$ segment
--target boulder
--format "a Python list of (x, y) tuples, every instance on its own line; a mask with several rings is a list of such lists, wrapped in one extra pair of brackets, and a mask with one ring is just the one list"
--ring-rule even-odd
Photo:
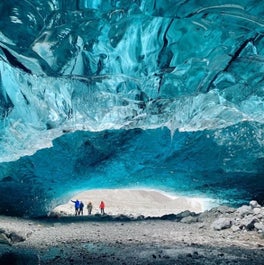
[(242, 217), (252, 214), (253, 214), (253, 210), (251, 206), (244, 205), (240, 207), (239, 207), (236, 212)]
[(232, 222), (231, 219), (227, 218), (220, 218), (216, 220), (212, 223), (211, 227), (215, 230), (221, 230), (229, 228), (232, 226)]
[(184, 218), (188, 216), (193, 216), (194, 214), (194, 213), (188, 210), (182, 212), (176, 215), (179, 216), (177, 217)]
[(264, 232), (264, 224), (263, 223), (255, 222), (254, 225), (254, 227), (256, 230)]
[(11, 245), (11, 241), (10, 240), (6, 235), (5, 233), (0, 233), (0, 244), (2, 244)]
[(262, 210), (261, 208), (253, 208), (253, 213), (254, 215), (258, 215), (261, 214)]
[(237, 209), (226, 206), (222, 205), (224, 206), (218, 206), (216, 209), (219, 213), (224, 214), (230, 214), (235, 212), (236, 210)]
[(180, 222), (183, 223), (191, 224), (192, 223), (198, 222), (198, 218), (194, 216), (188, 216), (183, 218), (182, 218)]
[(217, 218), (222, 214), (215, 209), (217, 208), (214, 208), (208, 211), (209, 210), (207, 210), (203, 212), (198, 215), (198, 221), (201, 222), (210, 222), (210, 220)]
[(256, 200), (251, 200), (253, 201), (250, 201), (249, 205), (250, 205), (252, 209), (257, 208), (261, 208), (261, 205), (259, 204), (258, 203)]
[(16, 243), (25, 241), (26, 239), (27, 238), (23, 235), (21, 235), (15, 232), (11, 232), (9, 236), (9, 237), (12, 242), (12, 243)]
[(258, 221), (257, 220), (254, 216), (248, 216), (246, 217), (241, 220), (240, 227), (241, 229), (245, 228), (245, 229), (250, 231), (253, 230), (254, 230), (255, 226), (254, 228), (254, 224)]

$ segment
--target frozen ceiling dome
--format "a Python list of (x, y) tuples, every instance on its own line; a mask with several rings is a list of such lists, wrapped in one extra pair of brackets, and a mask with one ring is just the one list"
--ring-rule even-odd
[(234, 204), (253, 198), (263, 200), (264, 182), (264, 63), (264, 2), (251, 0), (239, 1), (175, 1), (141, 1), (35, 0), (6, 1), (0, 5), (0, 114), (0, 213), (16, 215), (41, 215), (61, 202), (69, 199), (72, 193), (84, 189), (144, 186), (192, 195), (204, 195)]

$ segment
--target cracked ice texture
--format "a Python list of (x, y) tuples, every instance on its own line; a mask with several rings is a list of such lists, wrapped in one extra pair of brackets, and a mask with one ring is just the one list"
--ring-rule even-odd
[[(22, 0), (0, 3), (0, 70), (1, 76), (0, 99), (0, 148), (0, 170), (3, 190), (9, 187), (12, 192), (21, 189), (21, 198), (25, 198), (25, 194), (43, 201), (43, 209), (50, 204), (44, 200), (45, 196), (56, 200), (65, 190), (69, 191), (81, 188), (79, 184), (71, 186), (72, 180), (78, 178), (89, 187), (102, 186), (111, 187), (139, 185), (168, 187), (174, 191), (197, 191), (224, 197), (224, 189), (228, 188), (236, 199), (237, 190), (246, 190), (252, 197), (262, 193), (264, 169), (264, 134), (263, 130), (264, 114), (264, 51), (263, 26), (264, 4), (260, 1), (135, 1), (58, 1)], [(21, 211), (28, 209), (26, 199), (21, 199)], [(248, 178), (250, 185), (240, 181)]]

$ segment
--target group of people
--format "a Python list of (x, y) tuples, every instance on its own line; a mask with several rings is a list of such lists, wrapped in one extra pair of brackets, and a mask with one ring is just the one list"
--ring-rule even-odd
[[(84, 205), (82, 201), (79, 201), (78, 199), (74, 201), (72, 200), (70, 200), (74, 203), (75, 209), (75, 216), (79, 215), (83, 215), (83, 211)], [(91, 215), (92, 213), (93, 206), (92, 203), (93, 202), (89, 202), (86, 207), (88, 212), (88, 215)], [(105, 204), (102, 200), (99, 206), (100, 211), (102, 215), (105, 214), (105, 210), (104, 212), (105, 206)]]

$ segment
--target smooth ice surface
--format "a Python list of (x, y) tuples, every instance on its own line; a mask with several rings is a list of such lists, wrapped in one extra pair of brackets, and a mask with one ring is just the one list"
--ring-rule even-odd
[(27, 215), (40, 215), (62, 202), (67, 201), (74, 193), (85, 189), (131, 187), (141, 186), (190, 195), (210, 197), (234, 204), (253, 198), (263, 201), (264, 181), (264, 63), (264, 2), (251, 0), (237, 1), (205, 0), (201, 1), (107, 0), (103, 1), (73, 0), (17, 0), (0, 3), (0, 175), (0, 213)]

